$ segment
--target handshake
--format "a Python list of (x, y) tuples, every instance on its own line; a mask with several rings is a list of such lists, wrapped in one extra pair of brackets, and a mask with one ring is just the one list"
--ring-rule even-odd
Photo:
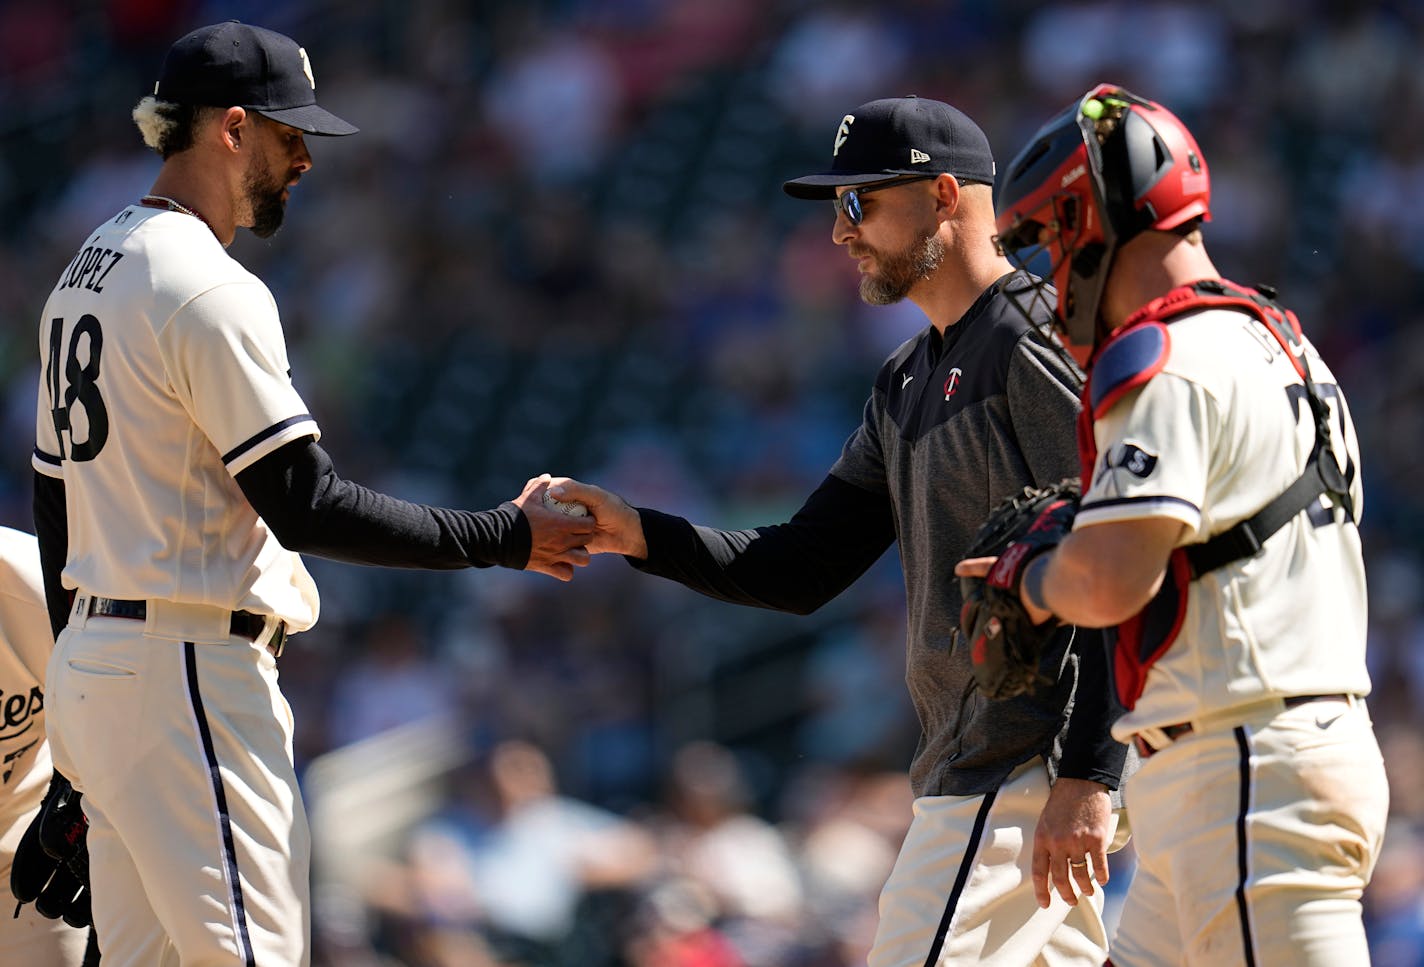
[(550, 575), (564, 581), (572, 580), (573, 568), (586, 566), (593, 554), (616, 553), (638, 558), (648, 556), (639, 512), (620, 497), (599, 487), (570, 479), (543, 474), (528, 481), (519, 497), (513, 501), (523, 512), (531, 531), (530, 556), (524, 569)]

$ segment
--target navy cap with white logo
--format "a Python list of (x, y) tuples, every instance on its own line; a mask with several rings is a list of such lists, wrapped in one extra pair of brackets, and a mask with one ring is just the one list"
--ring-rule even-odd
[(925, 174), (951, 174), (965, 181), (993, 184), (996, 170), (987, 138), (976, 123), (950, 104), (912, 96), (870, 101), (843, 117), (835, 136), (831, 169), (784, 182), (784, 191), (795, 198), (819, 200), (835, 198), (835, 187), (872, 183), (902, 175)]
[(225, 107), (240, 106), (310, 134), (336, 136), (356, 133), (359, 129), (316, 105), (314, 76), (305, 50), (283, 34), (234, 20), (197, 29), (176, 41), (167, 54), (153, 94), (160, 100), (183, 104)]

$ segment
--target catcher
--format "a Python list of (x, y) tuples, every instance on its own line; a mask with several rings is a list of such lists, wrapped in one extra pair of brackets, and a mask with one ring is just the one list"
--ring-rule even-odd
[(1024, 679), (1044, 633), (1060, 621), (1110, 629), (1116, 695), (1124, 710), (1112, 734), (1135, 744), (1146, 760), (1124, 789), (1139, 860), (1112, 947), (1116, 965), (1368, 965), (1360, 899), (1379, 854), (1388, 810), (1386, 775), (1367, 709), (1365, 576), (1358, 523), (1363, 498), (1357, 438), (1344, 395), (1292, 314), (1267, 289), (1247, 289), (1222, 279), (1206, 252), (1200, 226), (1210, 215), (1208, 168), (1190, 131), (1162, 106), (1110, 85), (1100, 85), (1043, 127), (1010, 166), (1001, 187), (997, 223), (1001, 248), (1019, 260), (1047, 251), (1057, 285), (1056, 318), (1072, 343), (1092, 349), (1079, 435), (1085, 492), (1080, 505), (1044, 506), (1000, 556), (960, 562), (956, 574), (986, 581), (963, 616), (986, 673), (1013, 686)]

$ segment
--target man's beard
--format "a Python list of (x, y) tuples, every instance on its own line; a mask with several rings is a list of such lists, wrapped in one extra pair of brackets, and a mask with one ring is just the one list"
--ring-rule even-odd
[(914, 285), (929, 276), (940, 266), (947, 254), (946, 246), (937, 234), (931, 233), (922, 238), (920, 242), (901, 252), (889, 256), (876, 253), (878, 272), (862, 276), (859, 287), (862, 300), (870, 305), (889, 305), (903, 300)]
[(251, 207), (252, 223), (249, 230), (259, 238), (268, 238), (275, 234), (281, 226), (285, 212), (285, 202), (283, 195), (286, 185), (270, 173), (260, 173), (255, 165), (246, 172), (244, 183), (248, 203)]

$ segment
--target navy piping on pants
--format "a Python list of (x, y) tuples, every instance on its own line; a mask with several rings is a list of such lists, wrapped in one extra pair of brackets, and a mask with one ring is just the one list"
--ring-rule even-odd
[(997, 794), (996, 790), (985, 794), (974, 824), (961, 864), (924, 967), (935, 967), (942, 950), (960, 898), (977, 857), (978, 849), (989, 814)]
[(246, 920), (245, 905), (238, 872), (237, 857), (232, 834), (231, 823), (219, 766), (208, 723), (205, 714), (198, 681), (194, 647), (193, 642), (184, 642), (184, 660), (190, 703), (200, 734), (204, 756), (217, 809), (222, 842), (224, 874), (230, 890), (230, 905), (235, 917), (234, 929), (239, 950), (246, 967), (255, 967), (255, 958)]
[(1239, 770), (1240, 778), (1240, 801), (1236, 826), (1237, 834), (1238, 884), (1236, 892), (1236, 901), (1242, 932), (1244, 963), (1249, 967), (1255, 967), (1252, 932), (1246, 891), (1249, 872), (1248, 856), (1249, 852), (1247, 823), (1251, 798), (1251, 754), (1249, 740), (1244, 727), (1237, 727), (1234, 731), (1240, 754)]

